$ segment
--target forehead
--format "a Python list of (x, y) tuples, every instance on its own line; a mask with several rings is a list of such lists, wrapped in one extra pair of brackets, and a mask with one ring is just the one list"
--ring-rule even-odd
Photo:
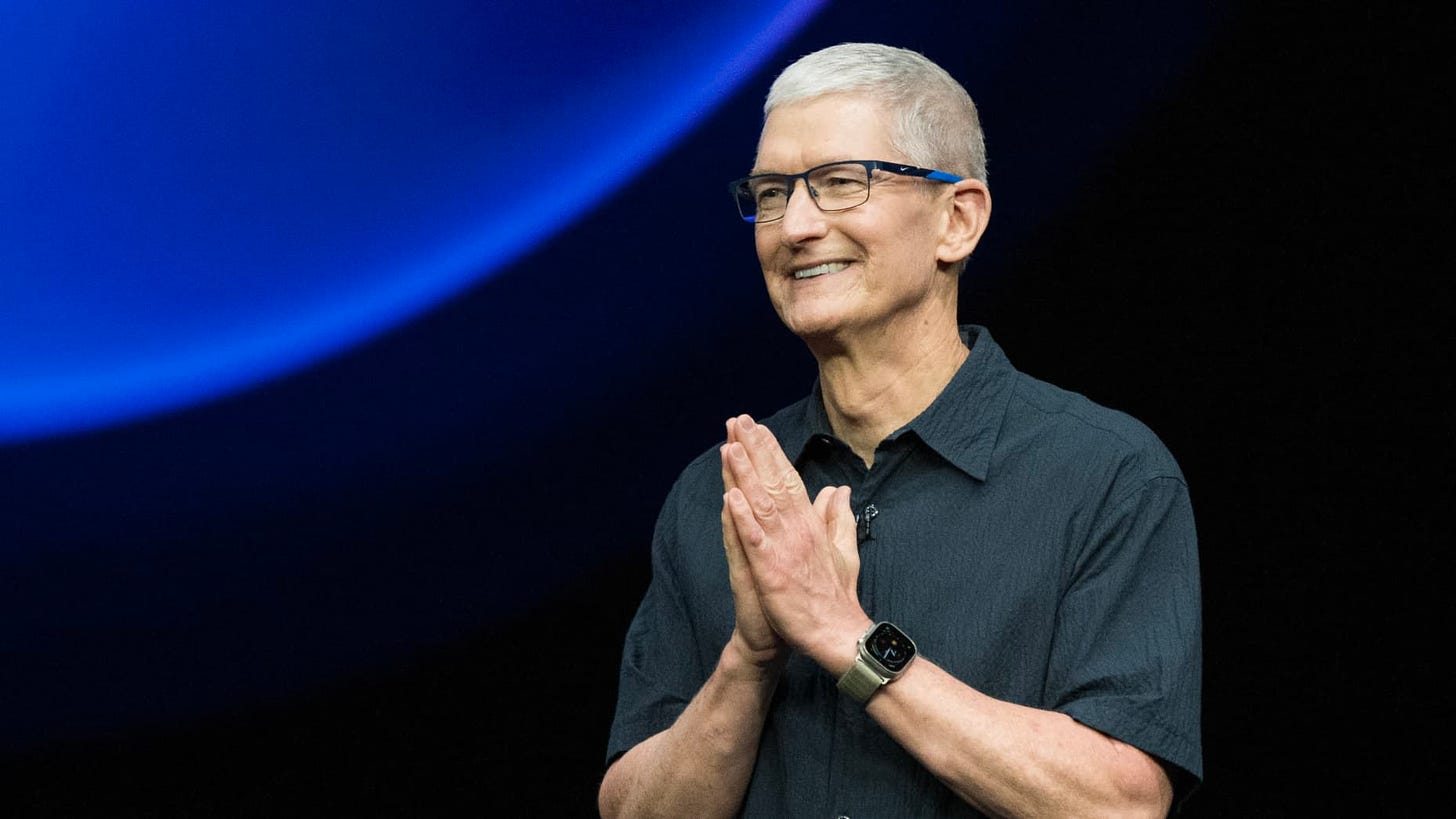
[(836, 93), (776, 106), (767, 118), (760, 138), (754, 172), (798, 172), (823, 163), (849, 159), (876, 159), (903, 160), (893, 148), (889, 136), (888, 114), (880, 103), (864, 95)]

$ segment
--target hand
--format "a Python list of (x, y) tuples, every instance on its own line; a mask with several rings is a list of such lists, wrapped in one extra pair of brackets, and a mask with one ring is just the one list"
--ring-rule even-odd
[(770, 667), (781, 662), (789, 653), (789, 647), (773, 628), (763, 611), (751, 571), (728, 506), (727, 495), (736, 485), (728, 465), (728, 447), (737, 441), (737, 427), (734, 418), (727, 422), (727, 443), (720, 449), (722, 477), (725, 494), (720, 516), (723, 542), (727, 561), (729, 580), (734, 600), (735, 626), (730, 645), (735, 641), (748, 663), (761, 668)]
[(831, 672), (839, 673), (852, 664), (855, 642), (871, 623), (856, 598), (859, 567), (858, 546), (848, 487), (825, 488), (811, 505), (802, 480), (770, 431), (745, 415), (729, 420), (729, 441), (723, 449), (727, 511), (768, 625), (790, 645), (808, 654)]

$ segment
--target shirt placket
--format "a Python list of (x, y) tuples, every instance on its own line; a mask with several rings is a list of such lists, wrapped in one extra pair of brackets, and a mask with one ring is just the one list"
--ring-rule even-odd
[[(883, 523), (884, 510), (880, 490), (906, 453), (895, 439), (887, 439), (876, 451), (875, 466), (868, 468), (842, 443), (833, 453), (834, 459), (847, 458), (853, 462), (836, 462), (835, 474), (853, 477), (848, 483), (851, 489), (851, 507), (856, 517), (861, 565), (858, 592), (862, 607), (872, 619), (876, 619), (880, 566), (886, 545), (883, 537), (877, 534), (877, 521)], [(855, 786), (861, 781), (849, 764), (855, 754), (854, 746), (865, 733), (873, 728), (863, 706), (844, 696), (837, 694), (833, 730), (833, 752), (830, 768), (829, 797), (832, 817), (864, 815), (866, 810), (872, 810), (873, 795)]]

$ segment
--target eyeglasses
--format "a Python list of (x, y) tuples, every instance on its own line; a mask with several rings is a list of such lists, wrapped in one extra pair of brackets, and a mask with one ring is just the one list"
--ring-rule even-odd
[(731, 182), (730, 189), (736, 201), (740, 215), (745, 222), (760, 224), (777, 221), (783, 217), (798, 179), (803, 179), (811, 198), (823, 212), (837, 212), (852, 209), (868, 201), (873, 173), (877, 170), (903, 176), (914, 177), (953, 184), (962, 181), (961, 177), (946, 172), (886, 161), (849, 160), (820, 165), (798, 174), (756, 174)]

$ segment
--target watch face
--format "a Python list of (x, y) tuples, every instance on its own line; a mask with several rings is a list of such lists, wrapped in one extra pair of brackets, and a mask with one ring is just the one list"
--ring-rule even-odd
[(913, 642), (893, 624), (886, 622), (879, 624), (865, 641), (866, 651), (891, 673), (897, 673), (903, 670), (915, 655), (916, 649)]

